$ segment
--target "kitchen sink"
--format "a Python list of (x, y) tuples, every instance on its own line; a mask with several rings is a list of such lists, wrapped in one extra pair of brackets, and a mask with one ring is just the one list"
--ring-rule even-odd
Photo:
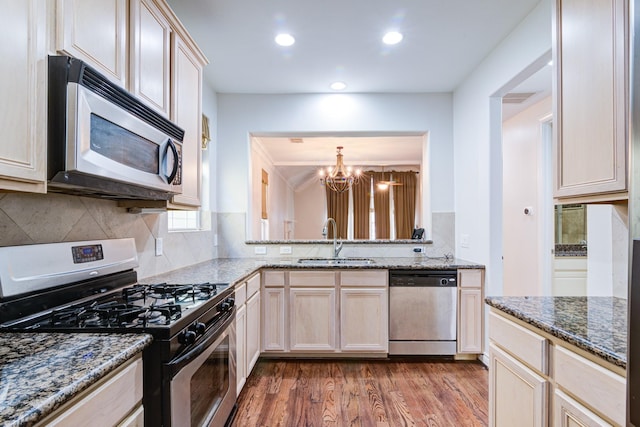
[(355, 266), (375, 264), (374, 260), (367, 258), (303, 258), (298, 260), (298, 264), (329, 265), (336, 265)]

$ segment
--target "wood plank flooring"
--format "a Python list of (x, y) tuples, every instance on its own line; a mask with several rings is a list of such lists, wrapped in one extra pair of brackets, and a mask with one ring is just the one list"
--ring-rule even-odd
[(488, 422), (488, 377), (486, 368), (478, 362), (407, 360), (354, 361), (350, 360), (294, 360), (266, 359), (258, 362), (238, 399), (238, 411), (232, 427), (260, 426), (279, 427), (352, 426), (374, 427), (394, 426), (486, 426)]

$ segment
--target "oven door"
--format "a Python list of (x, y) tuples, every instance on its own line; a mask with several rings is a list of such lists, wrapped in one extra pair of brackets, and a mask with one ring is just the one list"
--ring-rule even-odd
[(70, 83), (67, 88), (68, 93), (66, 170), (77, 171), (144, 187), (175, 193), (181, 193), (181, 156), (182, 144), (170, 138), (164, 133), (111, 102), (78, 84)]
[(170, 414), (165, 414), (165, 425), (178, 426), (224, 426), (234, 408), (236, 400), (236, 375), (235, 356), (231, 346), (232, 338), (235, 333), (235, 315), (233, 309), (226, 320), (211, 333), (207, 333), (204, 339), (188, 352), (177, 359), (165, 365), (164, 369), (169, 379), (168, 394), (164, 400), (169, 406)]

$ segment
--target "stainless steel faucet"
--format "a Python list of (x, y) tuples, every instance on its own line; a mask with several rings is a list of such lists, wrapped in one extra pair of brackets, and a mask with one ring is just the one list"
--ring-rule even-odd
[(327, 227), (328, 223), (332, 223), (333, 237), (333, 248), (334, 258), (337, 258), (343, 246), (343, 242), (337, 243), (337, 224), (333, 218), (329, 217), (323, 224), (322, 235), (326, 238), (328, 234)]

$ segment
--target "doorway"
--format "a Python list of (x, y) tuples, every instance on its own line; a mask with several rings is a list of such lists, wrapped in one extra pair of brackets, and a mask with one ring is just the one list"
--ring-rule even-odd
[(553, 209), (552, 186), (552, 122), (551, 77), (552, 69), (546, 56), (535, 63), (504, 87), (501, 95), (502, 117), (501, 129), (502, 149), (502, 226), (503, 296), (551, 295), (553, 263)]

